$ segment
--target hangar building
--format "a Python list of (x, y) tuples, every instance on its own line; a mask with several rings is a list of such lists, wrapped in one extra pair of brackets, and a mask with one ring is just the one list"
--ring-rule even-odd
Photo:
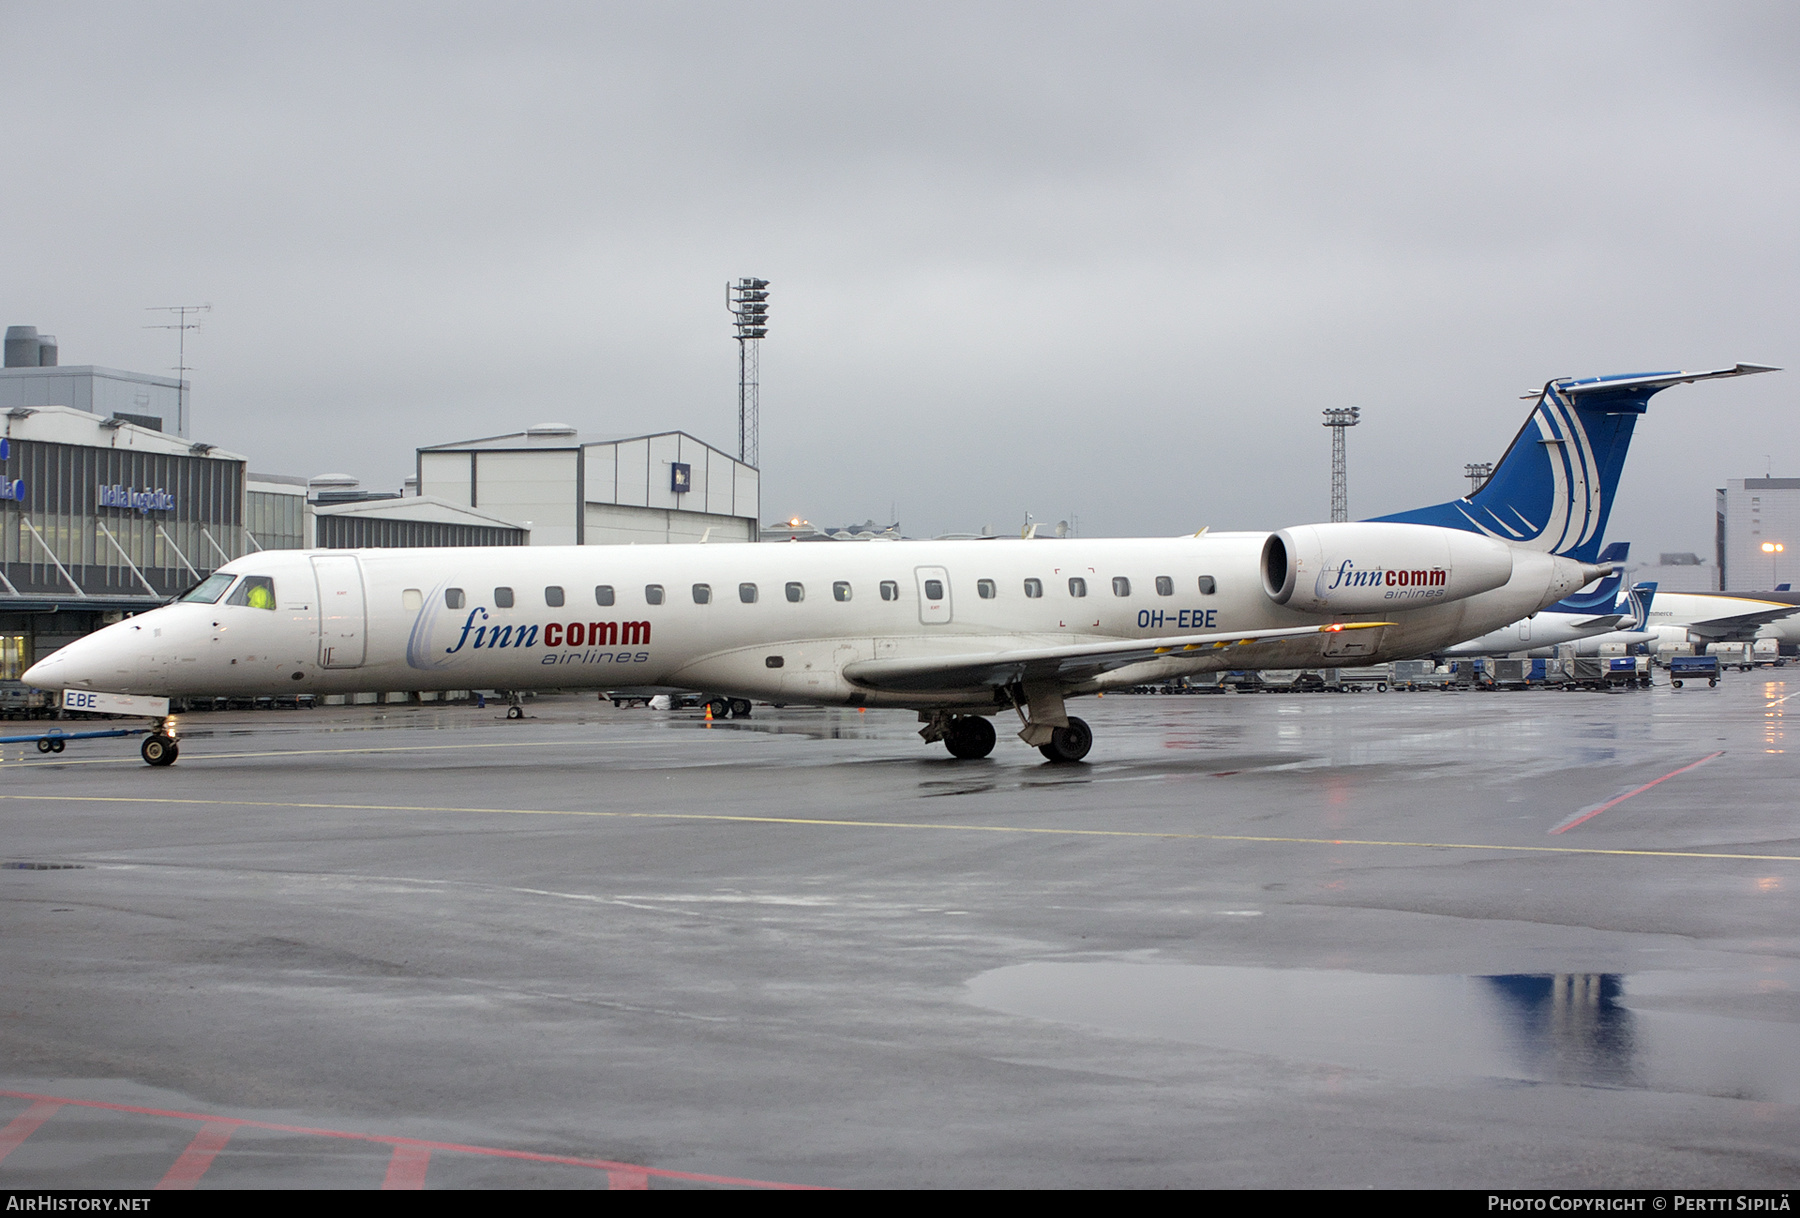
[(756, 541), (759, 535), (760, 471), (679, 430), (616, 440), (581, 440), (573, 426), (546, 424), (504, 435), (420, 448), (417, 452), (417, 484), (420, 495), (488, 513), (527, 528), (533, 545)]

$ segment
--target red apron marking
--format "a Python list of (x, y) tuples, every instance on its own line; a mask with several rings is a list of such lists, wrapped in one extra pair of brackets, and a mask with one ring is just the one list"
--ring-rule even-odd
[(22, 1114), (0, 1129), (0, 1161), (4, 1159), (56, 1112), (62, 1105), (60, 1101), (40, 1100), (35, 1102)]
[(615, 1191), (624, 1190), (649, 1190), (648, 1174), (642, 1171), (607, 1171), (609, 1190)]
[[(217, 1127), (226, 1131), (225, 1138), (239, 1127), (377, 1143), (429, 1153), (433, 1150), (471, 1154), (531, 1162), (564, 1164), (640, 1176), (763, 1189), (818, 1191), (824, 1186), (794, 1184), (656, 1168), (605, 1160), (418, 1139), (395, 1137), (243, 1119), (214, 1117), (204, 1114), (44, 1095), (0, 1089), (0, 1096), (44, 1102), (53, 1106), (71, 1105), (100, 1110), (204, 1122), (205, 1126), (175, 1166), (179, 1167), (195, 1151), (208, 1128)], [(209, 1165), (216, 1148), (206, 1158)], [(160, 1187), (182, 1187), (171, 1183)]]
[(1725, 750), (1721, 750), (1682, 767), (1596, 806), (1579, 811), (1550, 830), (1550, 834), (1561, 834), (1581, 824), (1607, 810), (1669, 779), (1694, 769), (1722, 755)]
[(209, 1169), (215, 1157), (226, 1145), (239, 1126), (236, 1121), (206, 1120), (187, 1147), (154, 1189), (161, 1190), (192, 1190)]
[(397, 1144), (390, 1159), (385, 1179), (382, 1186), (383, 1190), (423, 1190), (431, 1148), (406, 1144)]

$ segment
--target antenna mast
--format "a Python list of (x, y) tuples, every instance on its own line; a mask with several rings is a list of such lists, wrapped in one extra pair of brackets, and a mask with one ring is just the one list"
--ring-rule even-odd
[[(151, 306), (145, 311), (163, 311), (175, 314), (177, 321), (167, 324), (151, 324), (143, 328), (172, 329), (178, 331), (178, 363), (174, 369), (178, 375), (178, 404), (176, 434), (185, 437), (188, 430), (185, 399), (186, 373), (192, 369), (185, 364), (185, 333), (189, 330), (198, 330), (201, 324), (197, 316), (212, 311), (210, 303), (196, 306)], [(188, 321), (190, 313), (196, 316), (196, 320)]]

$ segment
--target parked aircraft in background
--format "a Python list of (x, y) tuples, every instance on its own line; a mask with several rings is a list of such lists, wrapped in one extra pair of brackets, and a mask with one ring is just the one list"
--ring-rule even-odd
[(1750, 642), (1760, 639), (1772, 639), (1785, 646), (1800, 645), (1800, 594), (1785, 590), (1773, 592), (1717, 593), (1666, 592), (1659, 594), (1648, 621), (1653, 647), (1709, 644), (1717, 642)]
[[(1202, 533), (1179, 538), (916, 542), (864, 546), (720, 545), (261, 552), (229, 563), (177, 602), (108, 627), (45, 658), (24, 675), (36, 687), (157, 697), (391, 690), (678, 687), (780, 701), (916, 709), (927, 741), (942, 740), (957, 758), (985, 757), (995, 745), (994, 715), (1017, 714), (1022, 739), (1053, 761), (1079, 761), (1093, 743), (1086, 723), (1066, 713), (1067, 698), (1224, 668), (1366, 663), (1430, 653), (1552, 605), (1611, 571), (1596, 558), (1633, 425), (1653, 394), (1675, 384), (1766, 370), (1741, 364), (1721, 371), (1550, 382), (1489, 482), (1471, 497), (1382, 521), (1312, 524), (1269, 532)], [(167, 765), (180, 751), (165, 722), (143, 745), (146, 761)]]
[[(1588, 590), (1581, 591), (1543, 610), (1490, 633), (1443, 650), (1439, 655), (1449, 657), (1491, 655), (1554, 655), (1556, 647), (1617, 633), (1627, 628), (1642, 631), (1646, 610), (1655, 592), (1655, 583), (1639, 585), (1620, 594), (1621, 574), (1616, 571)], [(1622, 564), (1628, 557), (1629, 543), (1613, 543), (1601, 551), (1601, 561)]]

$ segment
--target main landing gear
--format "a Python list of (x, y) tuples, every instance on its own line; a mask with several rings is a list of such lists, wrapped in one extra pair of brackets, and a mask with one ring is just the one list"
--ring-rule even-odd
[(1083, 760), (1093, 745), (1093, 733), (1084, 720), (1070, 716), (1066, 726), (1052, 728), (1049, 740), (1038, 747), (1040, 752), (1048, 761), (1060, 763), (1074, 763)]
[[(1022, 721), (1021, 740), (1037, 749), (1049, 762), (1069, 764), (1082, 761), (1092, 748), (1093, 734), (1087, 722), (1066, 714), (1062, 692), (1057, 687), (1014, 687), (1006, 691)], [(997, 737), (995, 726), (986, 716), (941, 711), (920, 711), (920, 719), (925, 725), (919, 733), (926, 742), (942, 741), (953, 757), (964, 760), (986, 758), (994, 749)]]
[(179, 756), (179, 746), (177, 741), (167, 730), (167, 720), (162, 720), (155, 723), (149, 735), (146, 736), (140, 747), (140, 753), (146, 764), (156, 767), (165, 767), (173, 764)]
[(506, 717), (513, 720), (522, 719), (524, 715), (521, 695), (515, 691), (507, 691), (508, 706)]

